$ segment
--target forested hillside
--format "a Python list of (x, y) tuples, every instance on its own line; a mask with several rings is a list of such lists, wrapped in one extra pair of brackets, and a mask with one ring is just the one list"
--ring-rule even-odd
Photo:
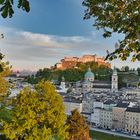
[[(76, 67), (74, 68), (64, 70), (50, 69), (46, 68), (38, 70), (36, 74), (37, 75), (28, 76), (26, 80), (27, 81), (32, 84), (36, 84), (37, 83), (43, 79), (48, 80), (55, 80), (59, 82), (61, 81), (62, 77), (64, 77), (66, 82), (74, 82), (85, 79), (84, 78), (84, 75), (89, 67), (91, 68), (91, 70), (95, 75), (95, 79), (97, 80), (110, 81), (111, 79), (112, 72), (113, 70), (105, 66), (101, 65), (99, 67), (98, 63), (94, 62), (90, 62), (86, 63), (78, 63)], [(119, 88), (131, 85), (134, 86), (136, 86), (140, 78), (140, 68), (137, 69), (137, 73), (136, 74), (134, 69), (131, 69), (127, 66), (124, 67), (120, 69), (117, 69), (118, 73), (118, 79)]]
[(28, 77), (27, 76), (27, 81), (30, 83), (34, 84), (39, 82), (41, 79), (50, 80), (56, 80), (61, 81), (61, 79), (64, 75), (66, 81), (69, 82), (74, 82), (80, 80), (82, 80), (84, 77), (84, 75), (88, 68), (90, 67), (92, 71), (95, 75), (95, 78), (99, 80), (110, 80), (111, 75), (112, 71), (111, 69), (105, 66), (99, 66), (98, 63), (93, 62), (89, 62), (84, 64), (82, 63), (78, 63), (76, 67), (74, 68), (63, 70), (50, 69), (46, 68), (38, 70), (36, 75), (34, 77), (33, 75)]

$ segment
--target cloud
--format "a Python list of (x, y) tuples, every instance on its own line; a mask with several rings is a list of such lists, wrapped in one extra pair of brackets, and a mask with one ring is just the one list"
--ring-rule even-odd
[(7, 28), (5, 31), (5, 38), (7, 38), (3, 41), (7, 44), (20, 45), (25, 46), (23, 45), (39, 46), (58, 48), (69, 48), (69, 47), (71, 48), (72, 46), (66, 46), (66, 44), (71, 43), (76, 43), (74, 44), (86, 42), (90, 41), (90, 39), (86, 37), (80, 36), (63, 36), (51, 35), (35, 33), (23, 31), (21, 31), (14, 29)]
[(90, 36), (64, 36), (52, 35), (35, 33), (26, 31), (22, 31), (18, 29), (8, 28), (4, 27), (0, 27), (0, 30), (4, 33), (5, 37), (4, 40), (0, 40), (0, 48), (7, 57), (8, 60), (16, 67), (20, 66), (21, 67), (29, 67), (29, 65), (34, 65), (34, 63), (37, 63), (38, 67), (43, 67), (53, 65), (61, 59), (66, 56), (80, 56), (89, 52), (89, 54), (94, 54), (105, 55), (105, 49), (109, 46), (103, 42), (98, 41)]

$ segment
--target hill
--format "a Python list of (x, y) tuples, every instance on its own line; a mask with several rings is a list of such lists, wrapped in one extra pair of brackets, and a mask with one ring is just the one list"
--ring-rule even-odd
[(52, 69), (45, 68), (43, 69), (38, 70), (36, 75), (35, 76), (31, 75), (33, 76), (28, 76), (26, 80), (30, 83), (34, 84), (38, 82), (42, 79), (49, 80), (58, 80), (56, 81), (60, 82), (62, 77), (65, 77), (65, 80), (68, 82), (75, 82), (81, 80), (83, 80), (85, 72), (86, 72), (89, 67), (90, 67), (92, 71), (95, 75), (95, 78), (99, 80), (110, 80), (112, 71), (111, 68), (108, 67), (104, 65), (100, 65), (96, 62), (88, 62), (86, 63), (77, 63), (77, 64), (74, 68), (70, 68), (62, 70), (52, 68)]

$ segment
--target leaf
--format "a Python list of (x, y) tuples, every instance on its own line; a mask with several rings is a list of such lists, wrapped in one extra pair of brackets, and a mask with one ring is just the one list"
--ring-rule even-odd
[(3, 4), (5, 1), (6, 0), (0, 0), (0, 4)]
[[(125, 35), (125, 37), (120, 41), (122, 42), (121, 45), (122, 48), (118, 51), (113, 50), (112, 54), (111, 52), (109, 58), (109, 54), (106, 58), (110, 59), (111, 60), (118, 58), (122, 58), (120, 59), (125, 60), (130, 56), (130, 57), (134, 54), (132, 53), (137, 53), (138, 57), (137, 55), (136, 60), (140, 61), (139, 56), (140, 51), (137, 46), (138, 41), (140, 45), (140, 34), (139, 36), (140, 30), (140, 25), (138, 21), (140, 21), (140, 15), (139, 17), (140, 10), (140, 6), (137, 6), (140, 4), (140, 0), (132, 0), (130, 3), (130, 0), (84, 0), (82, 5), (86, 7), (84, 18), (85, 19), (87, 19), (94, 18), (94, 22), (93, 26), (97, 28), (95, 29), (103, 29), (104, 33), (103, 34), (104, 38), (111, 37), (112, 32), (120, 33)], [(114, 54), (118, 57), (114, 57), (110, 56), (113, 54)], [(104, 30), (106, 29), (110, 31), (108, 31)], [(133, 60), (135, 59), (133, 58), (132, 58)]]
[(3, 18), (6, 18), (8, 15), (8, 6), (4, 6), (2, 7), (3, 11), (2, 9), (2, 14), (1, 14)]
[[(11, 18), (13, 16), (14, 12), (13, 8), (14, 0), (0, 0), (0, 7), (1, 5), (0, 9), (1, 15), (3, 18), (7, 18), (7, 17)], [(20, 8), (25, 11), (28, 12), (30, 11), (30, 7), (29, 2), (28, 0), (18, 0), (18, 8)]]
[[(43, 81), (40, 82), (40, 83), (36, 85), (35, 89), (33, 90), (29, 88), (24, 88), (18, 95), (16, 99), (14, 99), (12, 103), (13, 109), (12, 108), (13, 113), (13, 117), (11, 122), (5, 122), (4, 127), (4, 132), (9, 139), (35, 139), (39, 140), (43, 139), (47, 140), (49, 137), (56, 136), (54, 135), (60, 136), (65, 139), (66, 137), (67, 139), (67, 131), (66, 133), (67, 126), (65, 125), (66, 119), (66, 117), (61, 97), (57, 94), (54, 87), (51, 83)], [(58, 112), (57, 114), (54, 112)], [(16, 131), (16, 135), (14, 135), (15, 133)]]
[(21, 8), (27, 12), (31, 11), (30, 10), (30, 8), (29, 1), (27, 0), (19, 0), (18, 7), (19, 8)]

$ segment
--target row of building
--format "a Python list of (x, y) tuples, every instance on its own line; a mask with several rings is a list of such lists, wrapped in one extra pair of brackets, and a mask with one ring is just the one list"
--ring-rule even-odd
[(64, 70), (65, 69), (76, 67), (77, 63), (82, 63), (93, 62), (97, 62), (99, 66), (100, 65), (103, 65), (108, 67), (111, 68), (111, 64), (107, 62), (106, 62), (104, 57), (100, 57), (96, 55), (85, 55), (81, 57), (65, 57), (63, 60), (62, 58), (60, 62), (55, 64), (55, 68), (58, 69)]
[[(138, 135), (140, 135), (140, 88), (138, 87), (125, 87), (121, 89), (118, 89), (118, 74), (116, 69), (114, 68), (112, 75), (111, 81), (99, 81), (95, 79), (95, 74), (91, 71), (90, 67), (85, 74), (84, 79), (85, 80), (75, 82), (70, 86), (68, 86), (63, 77), (59, 89), (56, 85), (56, 88), (59, 93), (63, 98), (63, 100), (65, 107), (65, 111), (67, 115), (71, 115), (70, 114), (73, 109), (78, 109), (80, 113), (84, 115), (87, 120), (92, 127), (99, 127), (105, 129), (111, 129), (119, 131), (123, 131), (127, 133), (132, 133)], [(71, 91), (72, 92), (67, 92), (70, 87)]]
[(84, 116), (92, 127), (97, 127), (105, 129), (109, 129), (109, 130), (113, 129), (119, 131), (121, 131), (133, 134), (140, 135), (140, 107), (133, 103), (129, 102), (119, 102), (117, 103), (111, 100), (108, 100), (104, 102), (99, 102), (97, 101), (93, 102), (93, 106), (91, 108), (90, 103), (88, 104), (81, 100), (71, 99), (66, 99), (64, 100), (65, 110), (66, 114), (69, 115), (73, 109), (78, 109), (80, 113)]

